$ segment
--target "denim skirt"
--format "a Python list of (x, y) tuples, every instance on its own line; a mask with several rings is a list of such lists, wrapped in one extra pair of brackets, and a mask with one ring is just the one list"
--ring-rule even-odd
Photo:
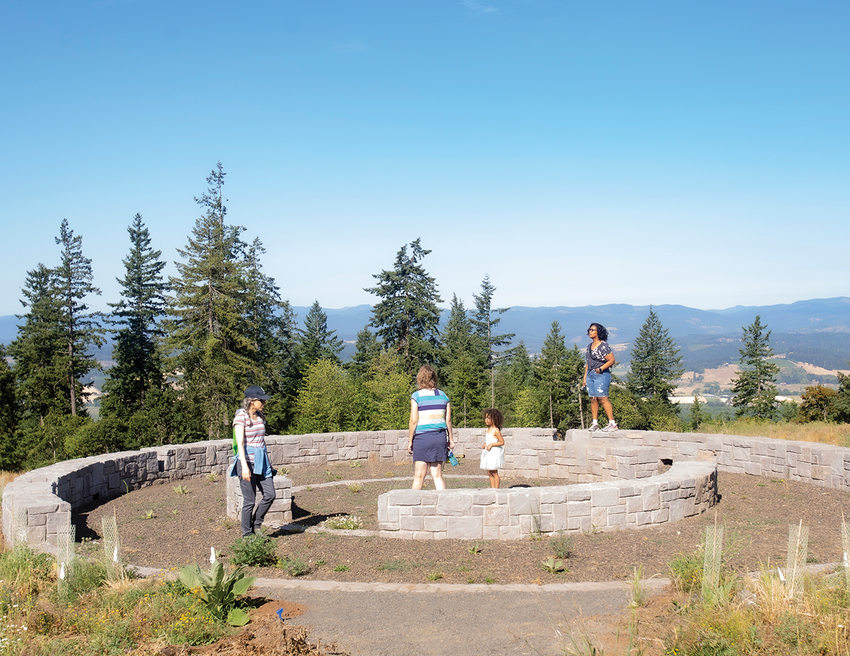
[(587, 392), (590, 397), (607, 397), (609, 394), (609, 388), (611, 380), (611, 376), (610, 372), (606, 371), (600, 374), (590, 369), (587, 374)]
[(413, 444), (413, 461), (431, 462), (437, 462), (441, 463), (447, 460), (447, 429), (440, 429), (421, 432), (414, 435)]

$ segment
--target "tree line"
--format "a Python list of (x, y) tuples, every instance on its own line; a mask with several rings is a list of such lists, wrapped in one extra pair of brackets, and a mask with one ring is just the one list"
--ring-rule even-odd
[[(0, 469), (30, 468), (63, 459), (158, 445), (229, 437), (231, 418), (247, 385), (261, 384), (272, 397), (266, 408), (271, 433), (396, 429), (406, 427), (415, 373), (424, 361), (435, 364), (452, 403), (455, 426), (481, 426), (485, 407), (500, 407), (511, 426), (546, 426), (561, 430), (588, 425), (589, 398), (581, 387), (585, 353), (576, 346), (568, 347), (558, 321), (553, 322), (539, 353), (531, 354), (512, 334), (499, 332), (500, 317), (508, 308), (494, 307), (495, 285), (486, 274), (469, 309), (453, 294), (446, 324), (440, 331), (440, 289), (423, 264), (430, 251), (417, 239), (400, 247), (391, 266), (373, 275), (373, 285), (364, 289), (377, 297), (369, 323), (357, 334), (353, 358), (341, 362), (342, 340), (327, 325), (327, 316), (317, 300), (299, 327), (275, 280), (263, 271), (264, 244), (257, 238), (247, 240), (244, 227), (229, 224), (223, 192), (226, 174), (220, 162), (206, 179), (206, 190), (195, 199), (200, 210), (184, 247), (177, 250), (176, 275), (165, 279), (162, 251), (156, 250), (140, 213), (128, 225), (129, 246), (120, 283), (120, 297), (105, 316), (91, 310), (86, 301), (101, 292), (93, 285), (92, 262), (67, 220), (62, 220), (56, 240), (60, 255), (54, 267), (39, 263), (25, 275), (17, 336), (0, 359)], [(678, 348), (652, 308), (633, 346), (630, 373), (611, 387), (611, 399), (620, 428), (675, 430), (698, 426), (704, 415), (696, 398), (689, 418), (681, 419), (670, 397), (682, 369)], [(745, 329), (734, 402), (740, 414), (776, 417), (776, 365), (770, 361), (769, 333), (758, 318)], [(839, 390), (808, 388), (799, 413), (805, 417), (850, 421), (850, 384), (841, 376)], [(91, 352), (104, 343), (107, 332), (113, 337), (113, 365), (107, 371), (97, 421), (88, 416), (89, 374), (100, 367)]]

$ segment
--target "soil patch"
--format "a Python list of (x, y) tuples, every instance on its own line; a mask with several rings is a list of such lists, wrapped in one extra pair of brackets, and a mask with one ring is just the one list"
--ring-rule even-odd
[[(542, 564), (558, 545), (548, 537), (510, 541), (420, 541), (346, 535), (332, 530), (291, 534), (273, 532), (280, 562), (305, 566), (258, 568), (252, 573), (265, 577), (287, 577), (291, 571), (305, 571), (303, 578), (325, 580), (413, 583), (544, 583), (574, 581), (628, 580), (640, 564), (646, 577), (668, 575), (667, 565), (677, 553), (692, 553), (699, 545), (705, 526), (717, 521), (725, 526), (732, 566), (753, 570), (766, 561), (785, 562), (789, 524), (801, 522), (810, 528), (809, 553), (811, 562), (832, 562), (841, 560), (840, 517), (850, 515), (850, 493), (785, 480), (719, 473), (720, 504), (705, 515), (654, 528), (569, 536), (570, 556), (564, 560), (568, 572), (550, 573)], [(124, 561), (143, 566), (169, 568), (194, 563), (208, 565), (210, 546), (226, 562), (232, 542), (239, 537), (238, 523), (225, 517), (223, 477), (205, 477), (147, 487), (115, 499), (77, 516), (79, 534), (98, 540), (102, 516), (117, 517)], [(336, 514), (358, 515), (366, 529), (377, 528), (377, 495), (390, 489), (409, 487), (410, 465), (364, 462), (316, 467), (290, 467), (288, 473), (296, 486), (304, 486), (295, 496), (294, 516), (303, 525), (316, 525)], [(486, 478), (470, 478), (478, 473), (476, 463), (464, 463), (455, 470), (465, 478), (448, 480), (449, 487), (485, 486)], [(542, 484), (538, 481), (503, 481), (503, 486)], [(377, 483), (357, 482), (373, 478), (384, 479)]]

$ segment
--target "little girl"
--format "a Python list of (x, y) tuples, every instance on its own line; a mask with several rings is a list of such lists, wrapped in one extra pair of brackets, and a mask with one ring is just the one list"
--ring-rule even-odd
[(500, 488), (500, 479), (498, 470), (504, 466), (504, 440), (501, 434), (503, 419), (502, 413), (497, 408), (490, 408), (484, 411), (484, 421), (487, 428), (479, 468), (488, 471), (490, 488)]

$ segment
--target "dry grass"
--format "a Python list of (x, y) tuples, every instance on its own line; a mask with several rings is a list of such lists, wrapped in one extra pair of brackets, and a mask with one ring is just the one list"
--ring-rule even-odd
[[(2, 498), (2, 493), (6, 485), (22, 473), (23, 472), (14, 472), (0, 471), (0, 498)], [(6, 551), (7, 547), (3, 538), (2, 531), (0, 531), (0, 552)]]
[(840, 446), (850, 446), (850, 424), (838, 424), (823, 422), (813, 422), (802, 424), (787, 422), (756, 421), (749, 419), (741, 419), (732, 421), (712, 421), (703, 423), (700, 427), (699, 433), (713, 433), (748, 436), (758, 436), (778, 439), (824, 443)]

